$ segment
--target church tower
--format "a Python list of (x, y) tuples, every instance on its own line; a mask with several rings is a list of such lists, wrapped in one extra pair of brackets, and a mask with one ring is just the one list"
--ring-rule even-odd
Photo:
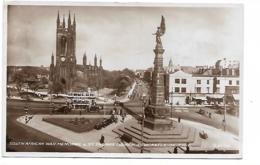
[(73, 23), (72, 25), (71, 20), (70, 11), (67, 22), (67, 27), (66, 24), (64, 15), (63, 17), (63, 21), (61, 25), (60, 20), (59, 12), (58, 11), (57, 20), (56, 41), (56, 70), (55, 81), (62, 84), (64, 88), (64, 92), (68, 92), (71, 88), (74, 80), (76, 76), (76, 57), (75, 52), (76, 48), (76, 26), (75, 15), (74, 18)]

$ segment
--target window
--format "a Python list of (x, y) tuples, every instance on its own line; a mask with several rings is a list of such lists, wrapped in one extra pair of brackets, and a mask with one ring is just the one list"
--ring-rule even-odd
[(201, 87), (196, 87), (196, 91), (197, 93), (201, 93)]
[(210, 93), (210, 87), (207, 87), (207, 93)]
[(232, 69), (230, 69), (228, 71), (230, 76), (231, 74), (232, 76)]
[(180, 91), (179, 87), (175, 87), (175, 93), (179, 93)]
[(209, 84), (210, 80), (207, 80), (207, 84)]
[(181, 88), (181, 93), (186, 93), (186, 88)]
[(201, 80), (197, 80), (197, 84), (201, 84)]
[(186, 84), (186, 79), (182, 79), (182, 84)]
[(237, 80), (236, 83), (236, 85), (239, 85), (239, 80)]
[(217, 84), (220, 84), (220, 80), (217, 80)]
[(175, 79), (175, 83), (178, 84), (180, 83), (180, 79)]
[(232, 80), (229, 80), (229, 85), (232, 85)]

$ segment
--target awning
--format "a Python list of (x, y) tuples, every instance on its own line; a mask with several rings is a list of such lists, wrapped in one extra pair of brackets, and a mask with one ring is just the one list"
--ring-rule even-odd
[(233, 94), (233, 97), (235, 101), (239, 101), (240, 99), (240, 98), (239, 94)]
[(193, 97), (193, 99), (206, 101), (207, 100), (206, 97), (202, 96), (195, 96), (197, 97)]
[(225, 96), (222, 94), (214, 94), (212, 95), (207, 95), (207, 97), (218, 99), (221, 99)]

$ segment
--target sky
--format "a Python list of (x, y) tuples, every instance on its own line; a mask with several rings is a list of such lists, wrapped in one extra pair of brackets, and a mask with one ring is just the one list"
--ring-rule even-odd
[(199, 7), (197, 4), (196, 7), (154, 7), (106, 6), (11, 6), (8, 7), (7, 23), (7, 65), (18, 65), (49, 66), (51, 61), (51, 54), (56, 52), (56, 22), (58, 10), (61, 17), (64, 15), (67, 23), (68, 13), (75, 14), (76, 18), (76, 49), (77, 63), (82, 65), (82, 56), (86, 51), (88, 63), (94, 64), (94, 55), (96, 54), (98, 58), (102, 57), (104, 69), (113, 70), (117, 70), (126, 68), (133, 69), (145, 69), (153, 66), (155, 41), (155, 36), (152, 35), (160, 24), (162, 14), (165, 18), (166, 30), (165, 34), (161, 37), (163, 46), (165, 50), (163, 55), (164, 59), (164, 65), (167, 65), (171, 57), (174, 64), (184, 66), (192, 66), (213, 65), (217, 60), (225, 58), (233, 60), (241, 60), (243, 56), (243, 10), (242, 6), (236, 5), (235, 6)]

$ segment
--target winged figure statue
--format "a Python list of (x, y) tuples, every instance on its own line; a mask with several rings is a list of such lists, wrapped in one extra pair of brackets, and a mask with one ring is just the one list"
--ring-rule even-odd
[(161, 18), (161, 22), (160, 27), (157, 27), (157, 29), (156, 33), (152, 34), (155, 35), (156, 35), (156, 43), (160, 45), (163, 44), (161, 42), (161, 38), (160, 38), (163, 34), (164, 36), (164, 34), (166, 30), (165, 24), (165, 20), (163, 16)]

